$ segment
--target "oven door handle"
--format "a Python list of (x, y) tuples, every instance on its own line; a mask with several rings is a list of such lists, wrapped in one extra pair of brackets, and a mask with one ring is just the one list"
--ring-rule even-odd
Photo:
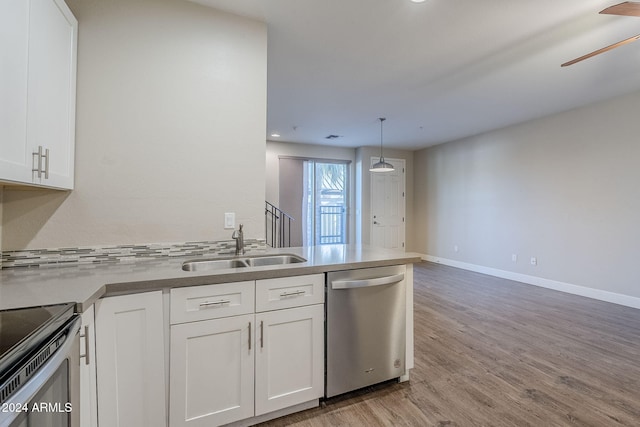
[[(76, 336), (79, 332), (81, 324), (81, 319), (77, 316), (73, 322), (68, 326), (67, 333), (64, 343), (46, 363), (13, 395), (3, 404), (14, 405), (30, 405), (30, 401), (47, 381), (57, 370), (68, 357), (73, 348)], [(7, 417), (0, 420), (0, 427), (9, 427), (16, 418), (24, 413), (22, 412), (12, 412), (4, 414)], [(79, 410), (79, 408), (73, 408), (73, 410)]]
[(348, 289), (378, 286), (393, 284), (404, 280), (404, 274), (400, 273), (395, 275), (361, 280), (354, 280), (334, 281), (330, 284), (332, 289)]

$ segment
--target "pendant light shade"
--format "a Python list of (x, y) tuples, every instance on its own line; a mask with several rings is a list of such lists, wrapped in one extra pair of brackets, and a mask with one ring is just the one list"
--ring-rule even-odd
[(370, 170), (368, 171), (376, 173), (381, 172), (389, 172), (394, 171), (394, 166), (386, 161), (383, 155), (383, 123), (387, 118), (379, 118), (380, 122), (380, 158), (378, 162), (371, 166)]

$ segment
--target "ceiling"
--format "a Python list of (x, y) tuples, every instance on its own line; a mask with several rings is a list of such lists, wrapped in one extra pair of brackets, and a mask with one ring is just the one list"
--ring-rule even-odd
[[(198, 3), (266, 22), (268, 29), (268, 76), (267, 139), (279, 132), (281, 141), (354, 147), (379, 144), (380, 138), (379, 117), (384, 117), (384, 145), (397, 148), (416, 149), (453, 140), (570, 109), (640, 89), (640, 42), (627, 45), (569, 67), (561, 68), (559, 64), (594, 50), (640, 33), (640, 18), (600, 15), (599, 11), (620, 0), (428, 0), (423, 3), (413, 3), (408, 0), (193, 0)], [(324, 137), (331, 134), (341, 137), (329, 140)]]

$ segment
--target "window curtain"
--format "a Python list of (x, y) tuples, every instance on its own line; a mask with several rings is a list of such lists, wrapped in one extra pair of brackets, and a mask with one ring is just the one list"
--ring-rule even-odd
[(291, 246), (303, 246), (303, 225), (304, 221), (303, 208), (303, 203), (305, 191), (304, 178), (305, 171), (304, 160), (287, 158), (279, 158), (279, 208), (294, 219), (291, 223)]

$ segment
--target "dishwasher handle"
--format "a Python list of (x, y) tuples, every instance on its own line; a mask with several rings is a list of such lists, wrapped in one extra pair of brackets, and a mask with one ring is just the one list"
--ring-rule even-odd
[(396, 283), (404, 280), (404, 273), (400, 273), (395, 275), (368, 279), (358, 280), (352, 280), (334, 281), (330, 284), (332, 289), (350, 289), (368, 287), (387, 285)]

